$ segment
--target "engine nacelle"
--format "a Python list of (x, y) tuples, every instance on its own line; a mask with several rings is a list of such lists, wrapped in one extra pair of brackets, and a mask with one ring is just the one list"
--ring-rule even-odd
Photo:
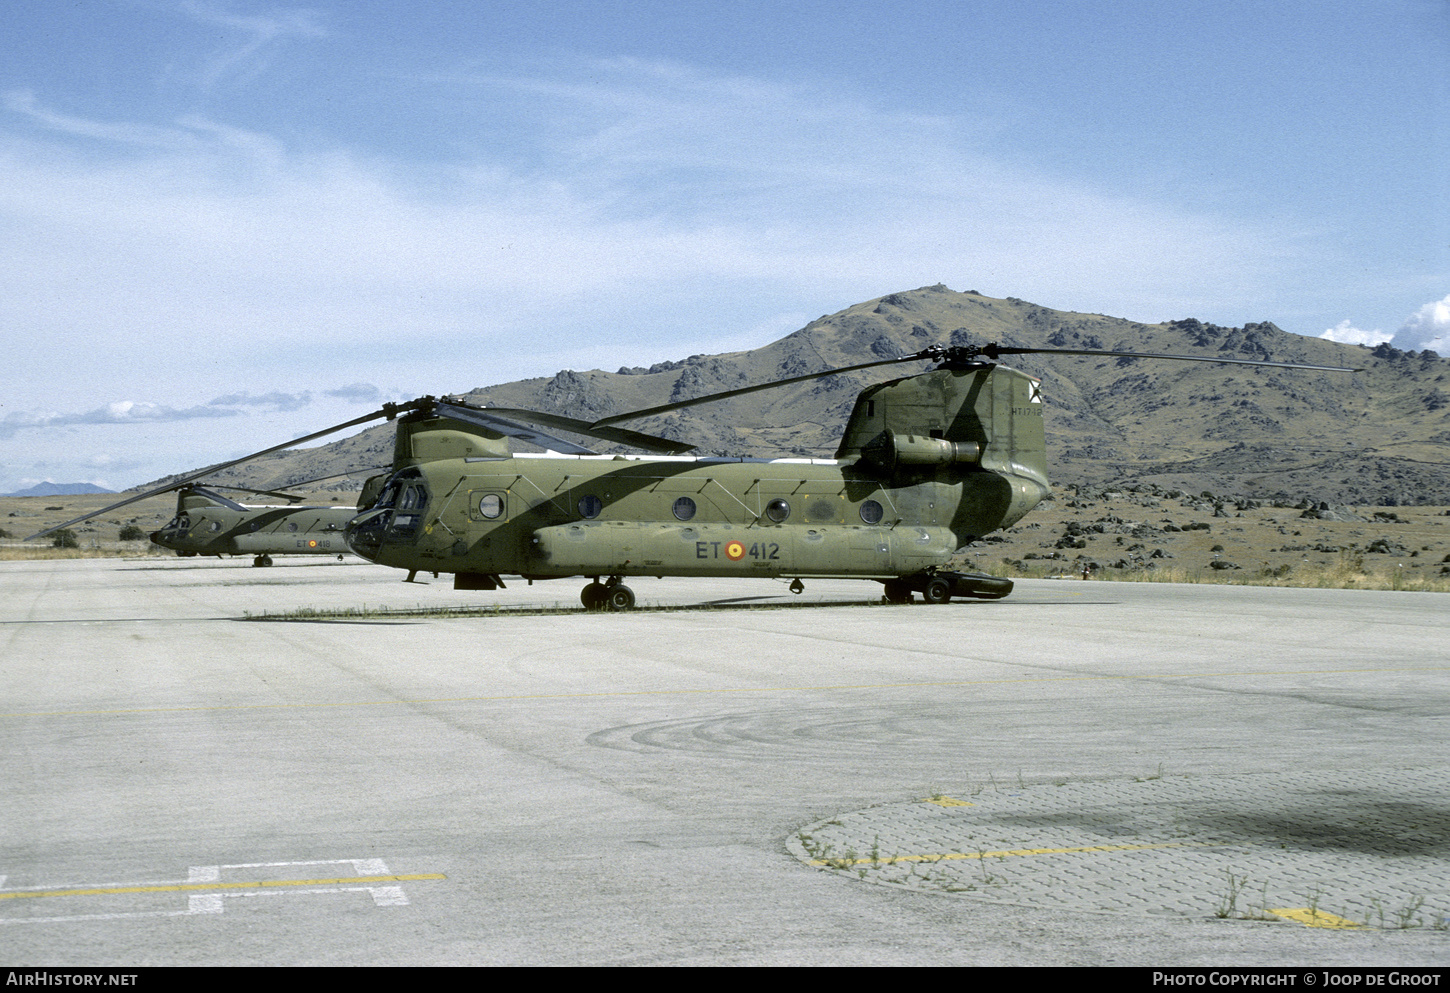
[(942, 438), (910, 434), (900, 435), (887, 429), (861, 449), (862, 459), (879, 468), (888, 475), (895, 473), (899, 467), (932, 466), (979, 463), (982, 455), (982, 444), (976, 441), (954, 441)]

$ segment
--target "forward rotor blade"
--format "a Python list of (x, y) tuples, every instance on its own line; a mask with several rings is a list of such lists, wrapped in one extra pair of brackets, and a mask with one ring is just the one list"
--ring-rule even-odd
[(922, 359), (935, 358), (939, 349), (929, 349), (918, 353), (811, 373), (671, 403), (610, 416), (594, 422), (590, 427), (596, 430), (603, 426), (612, 425), (622, 421), (651, 416), (706, 403), (710, 403), (792, 384), (874, 367)]
[(207, 498), (211, 499), (232, 510), (242, 512), (246, 512), (248, 508), (231, 500), (212, 490), (198, 485), (193, 485), (189, 488), (192, 493), (199, 494)]
[(492, 408), (480, 408), (448, 400), (440, 400), (435, 407), (439, 415), (470, 423), (505, 436), (519, 439), (549, 450), (565, 454), (594, 455), (593, 451), (543, 431), (528, 427), (494, 413)]
[(485, 409), (490, 412), (590, 437), (594, 437), (627, 445), (648, 451), (666, 454), (681, 454), (695, 449), (694, 445), (622, 428), (608, 427), (599, 427), (597, 422), (590, 422), (558, 415), (523, 409), (490, 407)]
[(136, 502), (179, 489), (197, 480), (251, 460), (305, 443), (351, 427), (384, 417), (391, 419), (399, 413), (420, 406), (427, 398), (400, 404), (387, 404), (379, 410), (317, 432), (226, 462), (217, 464), (193, 473), (173, 482), (130, 497), (95, 511), (46, 529), (22, 540), (29, 541), (107, 513)]
[[(233, 490), (260, 495), (281, 498), (292, 504), (300, 503), (305, 497), (296, 494), (285, 492), (283, 488), (270, 489), (212, 484), (213, 489)], [(347, 477), (363, 472), (374, 472), (390, 470), (391, 466), (377, 466), (326, 475), (282, 484), (287, 489), (303, 486), (322, 481)]]

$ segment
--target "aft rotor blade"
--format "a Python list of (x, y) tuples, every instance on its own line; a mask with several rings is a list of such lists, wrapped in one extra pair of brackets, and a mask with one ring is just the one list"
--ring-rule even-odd
[(28, 541), (94, 518), (139, 501), (177, 490), (197, 480), (243, 463), (317, 439), (347, 428), (384, 417), (391, 418), (404, 411), (412, 409), (424, 402), (420, 400), (401, 404), (387, 404), (379, 410), (317, 432), (229, 461), (217, 464), (193, 473), (173, 482), (124, 499), (108, 506), (38, 532), (23, 539)]
[(969, 348), (970, 352), (994, 359), (1000, 355), (1021, 354), (1061, 354), (1205, 362), (1303, 370), (1345, 372), (1359, 372), (1364, 370), (1355, 368), (1262, 360), (1253, 360), (1191, 355), (1118, 351), (1114, 350), (1018, 347), (990, 344), (979, 348)]
[(515, 418), (582, 435), (620, 443), (648, 451), (666, 454), (681, 454), (695, 449), (694, 445), (622, 428), (608, 427), (600, 428), (598, 422), (590, 422), (554, 414), (514, 408), (487, 407), (488, 412)]
[(695, 398), (614, 415), (593, 422), (591, 428), (596, 429), (623, 421), (651, 416), (697, 405), (719, 401), (756, 392), (858, 370), (921, 359), (935, 358), (937, 350), (929, 349), (915, 354), (864, 363), (796, 376), (742, 388), (710, 394)]

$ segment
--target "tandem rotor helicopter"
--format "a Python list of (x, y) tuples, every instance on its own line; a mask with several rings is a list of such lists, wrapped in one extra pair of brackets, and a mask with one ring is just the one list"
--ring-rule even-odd
[[(303, 505), (299, 496), (279, 491), (215, 485), (206, 488), (194, 482), (179, 486), (176, 513), (170, 521), (148, 536), (153, 543), (176, 551), (179, 556), (214, 556), (253, 555), (253, 567), (272, 566), (272, 555), (336, 555), (340, 560), (347, 551), (345, 527), (358, 510), (349, 506)], [(216, 492), (220, 488), (285, 499), (288, 506), (246, 506)]]
[[(502, 589), (505, 575), (533, 581), (586, 577), (580, 600), (590, 610), (629, 610), (636, 602), (626, 577), (763, 577), (790, 581), (794, 593), (809, 579), (858, 579), (881, 582), (886, 601), (945, 603), (955, 598), (997, 599), (1011, 592), (1010, 579), (945, 570), (951, 555), (992, 531), (1013, 525), (1049, 494), (1039, 380), (996, 361), (1003, 355), (1063, 354), (1202, 362), (1351, 373), (1349, 367), (1090, 349), (988, 346), (933, 346), (916, 353), (798, 376), (614, 415), (593, 422), (530, 410), (476, 406), (454, 397), (419, 397), (205, 470), (30, 537), (35, 537), (166, 491), (191, 486), (209, 474), (377, 419), (398, 420), (392, 472), (371, 477), (343, 526), (346, 543), (358, 556), (409, 572), (452, 573), (456, 590)], [(851, 371), (919, 360), (936, 364), (928, 371), (868, 387), (859, 396), (832, 459), (687, 456), (689, 444), (620, 428), (622, 422)], [(652, 455), (601, 455), (547, 431), (551, 429), (639, 448)], [(542, 454), (512, 453), (509, 437), (544, 448)]]

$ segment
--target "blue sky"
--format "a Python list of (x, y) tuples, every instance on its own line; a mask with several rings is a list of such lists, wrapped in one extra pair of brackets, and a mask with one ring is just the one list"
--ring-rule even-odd
[(763, 345), (821, 315), (888, 292), (934, 284), (1151, 322), (1188, 317), (1229, 325), (1268, 320), (1297, 333), (1450, 351), (1450, 96), (1450, 5), (1441, 0), (1355, 2), (687, 3), (266, 3), (247, 0), (10, 0), (0, 23), (0, 367), (0, 493), (47, 478), (122, 487), (245, 452), (358, 415), (380, 400), (443, 393), (571, 368), (608, 368)]

